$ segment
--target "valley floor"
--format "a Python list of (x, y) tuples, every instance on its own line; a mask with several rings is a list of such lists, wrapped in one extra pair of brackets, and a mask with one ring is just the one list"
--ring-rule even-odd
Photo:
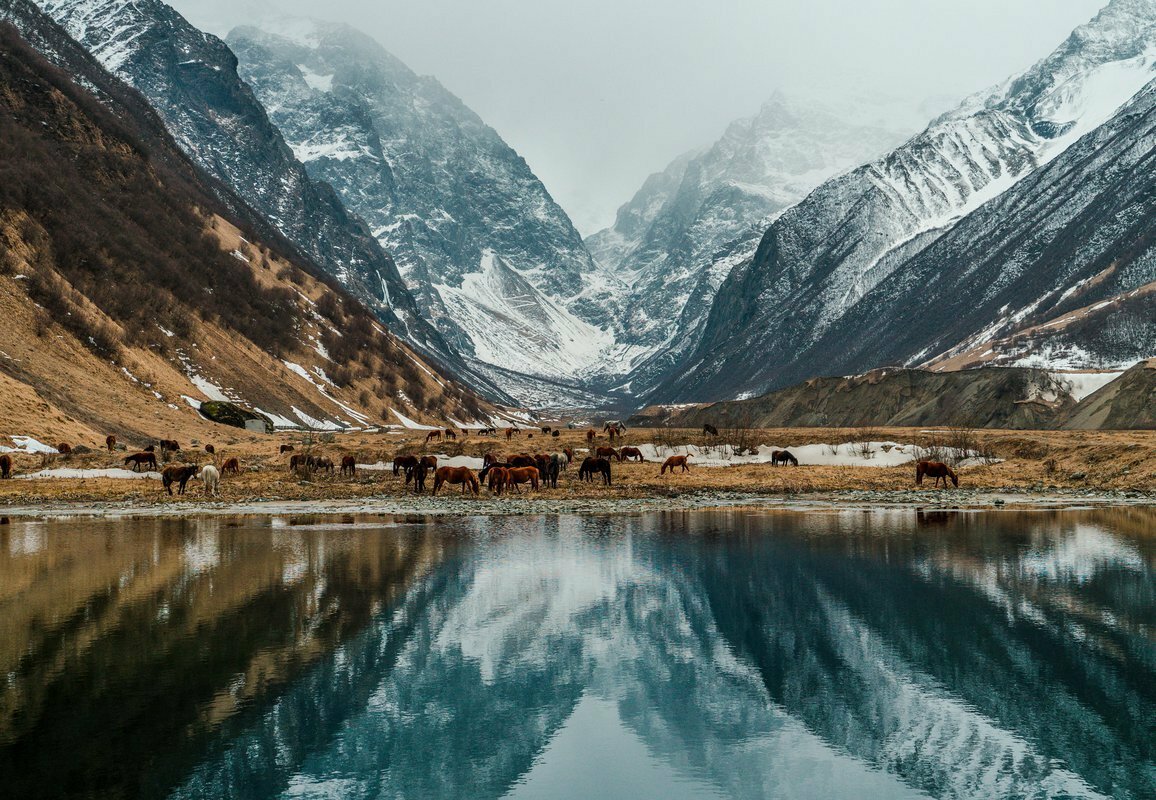
[[(950, 432), (908, 429), (782, 429), (739, 432), (747, 448), (760, 444), (792, 448), (820, 459), (818, 442), (850, 451), (856, 441), (883, 440), (912, 448), (941, 446), (952, 437), (968, 439), (985, 457), (966, 460), (959, 470), (960, 488), (944, 490), (914, 486), (912, 463), (887, 466), (808, 464), (775, 467), (765, 463), (702, 466), (691, 459), (691, 472), (659, 475), (659, 463), (614, 463), (612, 487), (578, 481), (576, 463), (561, 475), (559, 488), (495, 497), (483, 488), (479, 497), (462, 497), (456, 486), (432, 498), (432, 474), (425, 495), (416, 496), (386, 467), (397, 453), (432, 453), (456, 463), (470, 464), (487, 452), (505, 455), (574, 446), (579, 461), (586, 443), (583, 431), (567, 431), (561, 439), (528, 438), (526, 431), (511, 441), (474, 435), (425, 449), (423, 431), (338, 434), (332, 444), (308, 445), (300, 433), (258, 437), (224, 428), (216, 445), (218, 462), (237, 456), (243, 472), (223, 477), (220, 498), (208, 498), (198, 480), (190, 483), (186, 496), (166, 496), (156, 476), (135, 479), (119, 468), (124, 453), (93, 452), (80, 455), (13, 453), (17, 478), (0, 481), (0, 514), (23, 515), (73, 511), (83, 513), (198, 513), (209, 510), (236, 513), (341, 513), (345, 512), (499, 514), (574, 512), (611, 513), (737, 505), (847, 507), (886, 505), (949, 507), (1091, 503), (1156, 503), (1156, 431), (1008, 431)], [(700, 432), (635, 428), (622, 443), (651, 452), (684, 452), (689, 444), (708, 463), (729, 434), (707, 440)], [(288, 455), (277, 454), (282, 443), (335, 459), (352, 453), (363, 466), (354, 477), (314, 473), (308, 480), (287, 470)], [(205, 464), (213, 459), (200, 449), (182, 451), (182, 458)], [(594, 445), (609, 444), (601, 434)]]

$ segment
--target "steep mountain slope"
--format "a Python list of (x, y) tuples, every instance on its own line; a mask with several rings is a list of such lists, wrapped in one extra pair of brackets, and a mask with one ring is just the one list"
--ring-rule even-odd
[(645, 392), (647, 384), (669, 360), (668, 350), (681, 351), (685, 331), (699, 329), (716, 291), (734, 265), (751, 256), (771, 217), (804, 197), (822, 181), (879, 155), (919, 129), (921, 121), (886, 101), (870, 112), (853, 102), (831, 103), (792, 97), (780, 92), (770, 99), (755, 116), (732, 123), (719, 141), (703, 152), (679, 157), (663, 172), (650, 177), (636, 196), (620, 209), (614, 227), (589, 237), (586, 243), (597, 258), (631, 284), (625, 305), (619, 353), (625, 356), (620, 369), (635, 369), (633, 391)]
[(233, 31), (227, 40), (240, 59), (240, 70), (311, 175), (334, 186), (348, 207), (366, 219), (380, 242), (391, 251), (422, 309), (459, 349), (490, 365), (546, 377), (573, 377), (599, 361), (599, 353), (613, 341), (605, 275), (594, 264), (573, 225), (520, 156), (472, 111), (432, 78), (419, 77), (370, 38), (346, 26), (301, 20), (278, 23), (270, 32), (247, 26)]
[[(1096, 213), (1097, 202), (1109, 202), (1118, 214), (1145, 214), (1144, 122), (1123, 114), (1108, 129), (1095, 130), (1150, 81), (1156, 46), (1156, 6), (1145, 0), (1115, 0), (1046, 59), (1000, 89), (972, 99), (884, 157), (826, 183), (771, 224), (752, 259), (733, 270), (719, 292), (697, 349), (655, 395), (668, 400), (758, 393), (812, 376), (818, 363), (825, 372), (860, 372), (880, 364), (926, 359), (991, 325), (995, 334), (1017, 314), (1037, 313), (1088, 276), (1087, 260), (1104, 258), (1096, 272), (1108, 267), (1112, 250), (1125, 259), (1114, 281), (1100, 285), (1099, 291), (1127, 289), (1151, 280), (1142, 254), (1132, 253), (1143, 222)], [(1027, 175), (1038, 180), (1027, 186), (1019, 185)], [(1108, 175), (1127, 184), (1115, 188)], [(983, 206), (983, 221), (972, 212)]]
[[(141, 439), (215, 427), (195, 411), (203, 400), (231, 400), (260, 411), (273, 423), (352, 428), (396, 420), (395, 412), (432, 419), (487, 416), (492, 409), (431, 370), (375, 322), (368, 310), (328, 278), (305, 270), (230, 222), (216, 187), (181, 152), (140, 97), (77, 51), (66, 35), (26, 2), (3, 0), (2, 17), (33, 26), (56, 53), (72, 53), (75, 76), (67, 75), (44, 60), (9, 23), (0, 21), (0, 365), (5, 390), (8, 433), (69, 435), (73, 442), (99, 443), (107, 433)], [(98, 91), (103, 101), (76, 82)]]
[(336, 278), (407, 339), (452, 364), (454, 360), (445, 343), (422, 317), (389, 256), (380, 248), (361, 220), (348, 212), (332, 189), (309, 178), (251, 91), (237, 75), (235, 56), (222, 41), (197, 29), (161, 0), (38, 0), (41, 6), (113, 73), (141, 92), (157, 111), (181, 148), (203, 169), (221, 181), (268, 220), (302, 252)]

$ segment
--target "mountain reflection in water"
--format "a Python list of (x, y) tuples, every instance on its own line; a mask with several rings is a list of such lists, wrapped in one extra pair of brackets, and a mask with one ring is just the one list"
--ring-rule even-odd
[(618, 517), (530, 517), (453, 520), (361, 518), (19, 522), (0, 528), (0, 797), (266, 798), (271, 797), (783, 797), (1156, 797), (1156, 512), (1139, 508), (1084, 511), (766, 513), (704, 512)]

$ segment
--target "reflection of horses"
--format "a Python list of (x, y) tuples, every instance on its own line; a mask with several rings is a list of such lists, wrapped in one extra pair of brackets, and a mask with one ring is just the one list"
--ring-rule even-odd
[(428, 433), (425, 440), (427, 444), (431, 441), (436, 440), (440, 440), (442, 436), (442, 431), (438, 430), (433, 430)]
[(668, 468), (673, 473), (677, 467), (681, 467), (681, 472), (689, 472), (688, 459), (692, 456), (688, 455), (671, 455), (663, 464), (660, 471), (660, 475), (665, 473)]
[(718, 436), (718, 429), (714, 426), (710, 424), (703, 424), (703, 434), (709, 434), (714, 436)]
[(156, 468), (157, 462), (155, 454), (151, 452), (140, 452), (124, 457), (123, 462), (126, 468), (130, 462), (134, 464), (133, 471), (138, 473), (142, 464), (154, 469)]
[(460, 484), (464, 495), (467, 485), (475, 495), (479, 493), (479, 484), (477, 479), (468, 467), (441, 467), (436, 470), (433, 494), (436, 494), (443, 484)]
[(959, 486), (957, 474), (947, 465), (941, 462), (929, 461), (917, 461), (916, 468), (916, 485), (922, 485), (924, 476), (936, 478), (933, 486), (938, 486), (940, 480), (943, 479), (943, 488), (947, 488), (947, 480), (950, 479), (955, 487)]
[(189, 480), (196, 476), (198, 472), (198, 467), (194, 465), (171, 465), (162, 470), (162, 485), (169, 495), (173, 495), (172, 484), (177, 482), (179, 495), (185, 494), (186, 486)]
[(637, 460), (639, 462), (644, 461), (643, 456), (639, 448), (635, 447), (624, 447), (618, 450), (619, 461)]
[(225, 461), (221, 470), (222, 473), (230, 473), (239, 474), (240, 470), (239, 460), (235, 457), (232, 457)]
[(579, 479), (593, 482), (595, 473), (602, 475), (604, 484), (608, 486), (611, 485), (611, 465), (609, 461), (603, 458), (586, 457), (583, 462), (579, 470)]
[(785, 465), (789, 463), (795, 466), (799, 465), (798, 459), (788, 451), (784, 450), (773, 450), (771, 456), (771, 461), (772, 465), (777, 465), (781, 464)]
[(345, 455), (341, 461), (341, 474), (346, 475), (347, 474), (352, 477), (356, 475), (356, 458), (351, 455)]
[(598, 447), (596, 450), (596, 456), (600, 458), (605, 458), (609, 459), (612, 458), (621, 461), (621, 457), (618, 451), (612, 447)]
[(13, 460), (11, 456), (7, 454), (0, 454), (0, 478), (6, 479), (11, 477), (13, 466)]
[(947, 511), (925, 511), (920, 508), (917, 512), (917, 524), (920, 526), (941, 526), (946, 525), (951, 521), (952, 517), (951, 513)]
[(110, 453), (114, 450), (117, 443), (117, 439), (115, 435), (110, 434), (106, 438), (105, 443), (108, 450)]

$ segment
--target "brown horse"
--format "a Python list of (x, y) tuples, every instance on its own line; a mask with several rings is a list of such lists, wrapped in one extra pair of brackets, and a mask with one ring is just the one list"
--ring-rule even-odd
[(561, 451), (566, 455), (567, 461), (567, 467), (574, 461), (575, 456), (573, 448), (567, 447)]
[(467, 485), (474, 495), (479, 494), (479, 483), (472, 470), (466, 467), (447, 467), (439, 467), (435, 473), (435, 479), (433, 492), (435, 496), (443, 484), (461, 484), (463, 495), (466, 491)]
[(169, 465), (161, 473), (163, 487), (171, 497), (172, 493), (172, 483), (178, 483), (178, 495), (185, 494), (186, 486), (189, 480), (197, 475), (199, 468), (195, 465)]
[(506, 482), (507, 467), (495, 465), (487, 465), (487, 467), (478, 478), (483, 481), (488, 471), (488, 487), (491, 492), (497, 495), (501, 494)]
[(208, 454), (213, 455), (216, 453), (214, 445), (210, 444), (205, 444), (204, 449)]
[(282, 444), (279, 449), (279, 454), (282, 455), (286, 453), (293, 452), (294, 446), (290, 444)]
[(593, 481), (596, 473), (601, 475), (605, 485), (611, 485), (611, 465), (609, 461), (603, 458), (586, 457), (579, 469), (579, 479)]
[(509, 441), (513, 438), (514, 432), (514, 428), (506, 428), (505, 434), (506, 440)]
[(72, 453), (72, 449), (70, 445), (66, 443), (60, 443), (56, 449), (60, 455), (69, 455)]
[(11, 456), (7, 454), (0, 454), (0, 478), (6, 479), (11, 477), (13, 469), (13, 460)]
[(618, 451), (619, 461), (635, 460), (639, 462), (643, 462), (644, 458), (639, 448), (635, 447), (623, 447)]
[(134, 464), (133, 471), (138, 473), (142, 464), (146, 465), (153, 469), (157, 468), (157, 460), (155, 454), (151, 452), (141, 452), (124, 457), (123, 462), (126, 468), (130, 462)]
[(222, 473), (228, 473), (239, 474), (240, 470), (239, 458), (233, 457), (226, 460), (223, 464), (221, 470)]
[(488, 452), (483, 455), (483, 468), (485, 468), (495, 464), (503, 463), (505, 459), (503, 456)]
[(556, 438), (560, 437), (560, 431), (558, 430), (553, 430), (550, 434), (552, 438)]
[(714, 426), (708, 423), (703, 425), (703, 434), (706, 435), (718, 436), (718, 429)]
[(110, 453), (114, 450), (117, 443), (117, 439), (115, 435), (110, 434), (106, 438), (105, 443), (108, 450)]
[(616, 428), (611, 427), (607, 429), (608, 434), (610, 443), (611, 442), (612, 444), (616, 437), (621, 435)]
[(396, 456), (393, 462), (393, 473), (396, 477), (403, 471), (407, 472), (418, 464), (419, 460), (416, 456), (410, 455)]
[(292, 454), (289, 463), (289, 471), (292, 472), (296, 471), (300, 468), (312, 469), (315, 462), (315, 458), (304, 454)]
[(539, 487), (540, 474), (538, 468), (534, 466), (528, 466), (524, 467), (510, 467), (505, 469), (504, 486), (511, 486), (520, 493), (519, 484), (529, 483), (532, 489), (536, 491)]
[(427, 444), (432, 441), (441, 439), (443, 434), (441, 430), (433, 430), (428, 433), (426, 437), (425, 442)]
[(789, 463), (795, 466), (799, 465), (798, 459), (788, 451), (784, 450), (774, 450), (771, 454), (771, 461), (772, 465), (777, 465), (781, 464), (785, 465)]
[(524, 453), (513, 456), (508, 459), (508, 465), (512, 467), (521, 467), (536, 466), (536, 460), (534, 456)]
[(593, 442), (597, 434), (593, 429), (589, 429), (586, 433), (586, 437), (588, 444)]
[(417, 461), (414, 465), (406, 469), (405, 476), (405, 483), (408, 485), (412, 479), (414, 486), (414, 492), (418, 494), (424, 492), (426, 478), (428, 471), (427, 467), (422, 461)]
[(318, 471), (325, 471), (331, 474), (333, 473), (335, 466), (333, 461), (327, 457), (319, 457), (314, 459), (313, 467)]
[(356, 475), (356, 471), (357, 461), (355, 457), (351, 455), (346, 455), (342, 457), (341, 464), (341, 474), (343, 475), (347, 474), (352, 477)]
[(455, 432), (449, 429), (444, 430), (444, 435), (447, 440), (456, 440), (457, 436)]
[(161, 439), (159, 443), (162, 453), (169, 452), (178, 452), (181, 448), (179, 442), (174, 440)]
[(432, 455), (421, 456), (420, 463), (430, 470), (436, 470), (438, 466), (437, 457)]
[(933, 487), (938, 486), (940, 479), (944, 480), (942, 488), (946, 489), (949, 477), (955, 487), (959, 485), (957, 474), (946, 464), (939, 462), (923, 460), (916, 463), (916, 485), (922, 485), (924, 476), (936, 478)]
[(673, 475), (676, 467), (681, 467), (681, 472), (690, 472), (689, 468), (688, 459), (692, 456), (688, 455), (671, 455), (663, 464), (660, 471), (660, 475), (664, 474), (669, 468)]
[(595, 453), (597, 457), (610, 459), (612, 458), (621, 462), (622, 459), (619, 453), (615, 448), (611, 447), (600, 446), (596, 449)]

